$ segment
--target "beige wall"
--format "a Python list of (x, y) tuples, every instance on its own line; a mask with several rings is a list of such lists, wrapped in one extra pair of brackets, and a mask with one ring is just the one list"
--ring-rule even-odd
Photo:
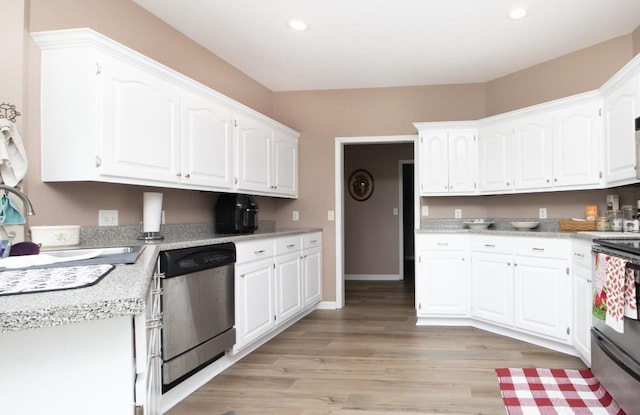
[[(223, 93), (301, 132), (300, 145), (300, 198), (295, 201), (261, 198), (261, 219), (275, 219), (280, 227), (321, 227), (324, 231), (324, 300), (335, 299), (335, 223), (327, 221), (327, 210), (334, 210), (334, 143), (337, 136), (416, 134), (412, 122), (475, 119), (507, 109), (511, 109), (595, 88), (639, 50), (638, 32), (550, 62), (486, 84), (273, 93), (173, 29), (129, 0), (27, 0), (25, 32), (80, 27), (90, 27)], [(24, 94), (23, 131), (31, 165), (25, 186), (39, 213), (31, 219), (31, 224), (65, 224), (97, 225), (97, 209), (119, 209), (121, 224), (135, 224), (141, 220), (141, 194), (146, 188), (133, 186), (87, 183), (45, 184), (40, 181), (39, 160), (40, 129), (39, 122), (39, 48), (28, 38), (25, 51), (27, 62)], [(210, 193), (164, 189), (167, 222), (173, 223), (210, 221), (215, 194)], [(499, 206), (516, 202), (514, 214), (521, 216), (528, 212), (528, 205), (537, 205), (540, 195), (529, 195), (518, 201), (481, 198), (468, 201), (467, 211), (496, 203), (487, 213), (500, 212)], [(442, 199), (434, 209), (448, 212), (450, 201)], [(565, 200), (571, 212), (579, 204), (569, 195)], [(291, 222), (291, 213), (294, 209), (300, 211), (300, 222)], [(18, 76), (22, 71), (20, 62), (12, 72)], [(20, 11), (20, 2), (10, 10)]]
[(543, 63), (497, 79), (487, 83), (487, 116), (494, 115), (591, 90), (597, 89), (633, 57), (631, 35), (626, 35)]
[(344, 203), (344, 226), (345, 274), (368, 275), (399, 275), (399, 216), (393, 214), (393, 208), (400, 208), (399, 200), (401, 180), (399, 160), (414, 160), (413, 143), (395, 144), (345, 145), (344, 160), (345, 183), (353, 172), (358, 169), (366, 169), (374, 179), (374, 191), (370, 198), (364, 201), (357, 201), (345, 194)]

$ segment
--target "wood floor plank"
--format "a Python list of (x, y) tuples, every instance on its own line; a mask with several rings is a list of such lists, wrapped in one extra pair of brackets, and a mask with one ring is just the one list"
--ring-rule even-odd
[(409, 281), (346, 281), (346, 306), (341, 310), (317, 310), (312, 313), (216, 377), (167, 413), (171, 415), (216, 415), (233, 410), (238, 415), (270, 414), (287, 415), (426, 415), (433, 414), (464, 415), (474, 414), (503, 415), (505, 411), (494, 370), (498, 367), (553, 367), (583, 370), (585, 366), (579, 359), (522, 342), (473, 328), (416, 326), (413, 284)]

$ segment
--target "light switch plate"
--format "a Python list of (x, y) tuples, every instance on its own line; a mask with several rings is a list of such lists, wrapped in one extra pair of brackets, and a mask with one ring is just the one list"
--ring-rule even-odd
[(299, 219), (299, 211), (293, 211), (292, 218), (293, 221), (298, 221)]
[(329, 210), (328, 213), (328, 221), (334, 221), (335, 219), (335, 212), (333, 210)]
[(425, 205), (421, 206), (421, 216), (425, 216), (423, 217), (429, 216), (429, 207), (428, 205)]
[(454, 212), (454, 216), (457, 220), (458, 219), (462, 218), (462, 210), (460, 209), (455, 209)]
[(547, 217), (547, 209), (545, 208), (540, 208), (539, 211), (539, 218), (542, 219), (546, 219)]

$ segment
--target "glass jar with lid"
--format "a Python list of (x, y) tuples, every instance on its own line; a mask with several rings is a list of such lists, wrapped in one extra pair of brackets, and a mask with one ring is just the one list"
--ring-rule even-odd
[(615, 232), (619, 232), (623, 231), (623, 216), (621, 211), (619, 210), (611, 210), (609, 213), (609, 220), (611, 224), (611, 230)]
[(596, 218), (596, 231), (611, 231), (611, 223), (608, 216), (600, 216)]
[(622, 205), (623, 227), (623, 232), (633, 232), (634, 223), (633, 223), (636, 218), (636, 209), (631, 205)]

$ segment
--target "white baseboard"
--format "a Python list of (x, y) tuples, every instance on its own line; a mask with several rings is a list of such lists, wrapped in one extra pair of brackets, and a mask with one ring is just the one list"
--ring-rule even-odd
[(321, 301), (321, 302), (317, 304), (316, 309), (334, 310), (337, 309), (337, 303), (334, 301)]
[(403, 279), (399, 274), (345, 274), (344, 277), (345, 280), (351, 280), (384, 281), (399, 281)]

